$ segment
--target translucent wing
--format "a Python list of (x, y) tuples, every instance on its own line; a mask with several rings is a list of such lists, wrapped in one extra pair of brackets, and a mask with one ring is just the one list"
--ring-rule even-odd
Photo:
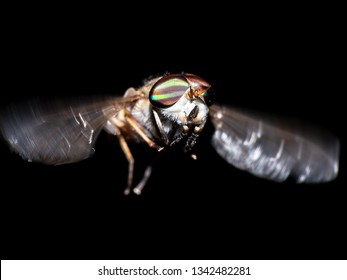
[(339, 149), (339, 143), (338, 139), (330, 135), (317, 131), (313, 132), (306, 129), (300, 129), (298, 125), (294, 126), (287, 124), (274, 123), (275, 121), (267, 119), (263, 116), (247, 114), (238, 110), (227, 107), (215, 105), (210, 108), (210, 117), (215, 127), (215, 131), (212, 140), (212, 144), (220, 156), (229, 163), (240, 169), (245, 170), (257, 176), (268, 179), (280, 182), (285, 180), (290, 176), (294, 178), (298, 183), (313, 183), (324, 182), (332, 180), (337, 176), (338, 171)]
[(95, 141), (108, 119), (120, 109), (122, 104), (114, 99), (102, 99), (89, 101), (83, 100), (72, 102), (31, 102), (24, 105), (7, 107), (2, 113), (0, 119), (0, 128), (3, 137), (14, 151), (21, 155), (24, 159), (54, 165), (69, 163), (79, 161), (89, 157), (93, 154)]

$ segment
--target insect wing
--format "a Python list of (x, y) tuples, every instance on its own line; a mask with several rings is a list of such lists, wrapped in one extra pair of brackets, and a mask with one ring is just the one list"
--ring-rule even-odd
[(215, 127), (215, 131), (212, 140), (212, 144), (219, 155), (229, 163), (240, 169), (250, 172), (256, 176), (280, 182), (285, 180), (290, 176), (294, 178), (298, 183), (316, 183), (329, 181), (334, 179), (337, 175), (338, 171), (339, 149), (339, 142), (336, 137), (317, 131), (311, 132), (296, 125), (293, 126), (286, 123), (278, 123), (263, 116), (259, 115), (253, 115), (228, 107), (215, 105), (210, 108), (210, 115), (212, 122)]
[(95, 142), (100, 132), (109, 118), (115, 115), (124, 104), (126, 100), (118, 99), (100, 99), (89, 101), (82, 99), (78, 101), (70, 102), (55, 101), (47, 102), (38, 101), (25, 104), (8, 106), (0, 116), (0, 127), (3, 138), (7, 141), (11, 148), (25, 159), (29, 161), (35, 161), (47, 164), (54, 165), (70, 163), (82, 160), (89, 157), (93, 154)]

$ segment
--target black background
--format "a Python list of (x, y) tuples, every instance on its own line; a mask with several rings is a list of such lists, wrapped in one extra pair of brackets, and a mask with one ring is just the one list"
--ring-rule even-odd
[[(54, 167), (25, 162), (8, 150), (5, 144), (1, 144), (1, 201), (2, 219), (1, 258), (20, 259), (334, 259), (345, 258), (346, 249), (344, 224), (346, 219), (345, 195), (344, 108), (341, 95), (345, 92), (340, 87), (343, 75), (339, 68), (342, 64), (342, 39), (338, 29), (339, 19), (311, 13), (270, 16), (266, 14), (250, 15), (246, 12), (242, 16), (235, 18), (236, 11), (226, 17), (205, 9), (204, 14), (184, 13), (174, 18), (149, 14), (129, 14), (127, 20), (116, 20), (121, 13), (118, 9), (113, 16), (98, 17), (94, 14), (73, 13), (69, 15), (27, 14), (24, 21), (19, 14), (4, 29), (3, 104), (38, 96), (60, 98), (76, 95), (122, 95), (129, 86), (141, 86), (143, 78), (168, 72), (185, 72), (197, 74), (211, 83), (217, 95), (217, 102), (265, 112), (274, 116), (287, 116), (314, 123), (337, 135), (342, 143), (339, 177), (334, 182), (317, 185), (297, 185), (291, 182), (279, 184), (257, 178), (228, 165), (214, 151), (209, 142), (211, 127), (207, 127), (197, 145), (198, 160), (194, 161), (178, 150), (166, 153), (157, 163), (150, 179), (141, 196), (123, 196), (127, 175), (127, 163), (115, 138), (102, 133), (97, 142), (95, 156), (79, 163)], [(145, 165), (149, 151), (135, 146), (137, 176)], [(209, 13), (217, 15), (217, 20), (208, 17)]]

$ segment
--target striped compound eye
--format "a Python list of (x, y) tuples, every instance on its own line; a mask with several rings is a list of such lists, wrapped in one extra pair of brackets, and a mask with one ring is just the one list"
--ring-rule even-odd
[(190, 85), (184, 75), (180, 74), (172, 74), (164, 77), (157, 81), (151, 89), (149, 94), (149, 98), (152, 105), (158, 108), (164, 109), (169, 107), (173, 105), (182, 97), (185, 92), (189, 89)]

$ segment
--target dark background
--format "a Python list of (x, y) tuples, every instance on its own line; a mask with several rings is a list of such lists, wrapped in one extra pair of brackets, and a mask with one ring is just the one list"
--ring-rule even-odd
[[(122, 95), (129, 86), (141, 86), (143, 78), (167, 72), (187, 72), (197, 74), (211, 83), (216, 93), (218, 103), (263, 111), (274, 116), (286, 116), (314, 123), (339, 136), (342, 144), (339, 176), (334, 182), (317, 185), (297, 185), (291, 182), (279, 184), (257, 178), (228, 165), (214, 151), (209, 142), (211, 127), (207, 127), (196, 147), (199, 158), (196, 162), (177, 150), (165, 154), (156, 165), (151, 177), (141, 196), (123, 196), (127, 175), (127, 163), (115, 138), (102, 133), (97, 142), (95, 156), (80, 163), (54, 167), (25, 162), (8, 150), (5, 144), (1, 142), (1, 200), (2, 220), (1, 259), (12, 259), (335, 259), (346, 258), (345, 228), (346, 210), (344, 139), (344, 108), (341, 95), (346, 92), (339, 87), (342, 81), (342, 39), (338, 29), (340, 18), (304, 13), (270, 15), (258, 14), (256, 18), (244, 11), (244, 17), (222, 16), (206, 7), (204, 16), (168, 18), (155, 15), (133, 14), (128, 20), (138, 19), (132, 27), (122, 20), (116, 20), (122, 11), (98, 21), (93, 13), (76, 18), (77, 11), (71, 15), (27, 14), (24, 21), (18, 13), (4, 28), (3, 43), (4, 51), (2, 105), (38, 96), (60, 98), (77, 95)], [(149, 153), (146, 149), (135, 147), (136, 171), (140, 174)], [(208, 18), (209, 13), (217, 15), (218, 21)]]

